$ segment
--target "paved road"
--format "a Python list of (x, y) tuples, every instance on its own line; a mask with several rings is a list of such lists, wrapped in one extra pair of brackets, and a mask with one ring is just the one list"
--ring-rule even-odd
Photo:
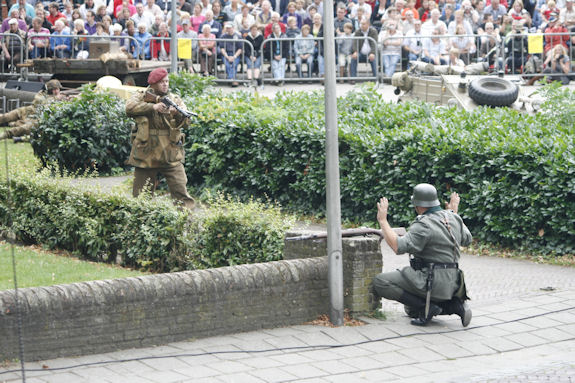
[[(467, 329), (462, 329), (458, 316), (440, 317), (428, 328), (412, 327), (399, 304), (384, 302), (385, 320), (367, 319), (364, 326), (333, 328), (303, 324), (296, 326), (174, 343), (159, 347), (123, 351), (105, 354), (28, 363), (26, 368), (41, 370), (27, 373), (28, 382), (319, 382), (542, 382), (575, 382), (575, 269), (500, 258), (467, 256), (461, 259), (472, 298), (473, 321)], [(383, 247), (384, 270), (392, 270), (406, 263), (406, 257), (392, 255), (387, 247)], [(57, 368), (104, 361), (104, 364), (52, 371), (42, 370), (42, 366)], [(19, 373), (0, 374), (0, 382), (19, 382)]]

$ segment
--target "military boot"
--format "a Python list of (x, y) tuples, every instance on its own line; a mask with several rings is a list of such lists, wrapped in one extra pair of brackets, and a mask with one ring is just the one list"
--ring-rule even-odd
[(437, 304), (430, 302), (429, 311), (427, 316), (425, 316), (425, 309), (426, 303), (424, 299), (407, 292), (403, 292), (401, 296), (398, 301), (409, 307), (412, 313), (419, 313), (419, 316), (411, 321), (411, 325), (421, 326), (425, 326), (431, 321), (432, 317), (438, 315), (442, 313), (442, 308), (437, 305)]
[(469, 306), (465, 302), (458, 298), (454, 297), (449, 301), (443, 302), (439, 304), (443, 311), (441, 315), (449, 315), (456, 314), (461, 318), (461, 322), (464, 328), (468, 326), (472, 318), (472, 312)]
[(29, 142), (29, 136), (20, 136), (16, 137), (13, 137), (13, 141), (14, 143)]
[(418, 309), (408, 306), (404, 305), (404, 310), (407, 316), (413, 319), (419, 318), (419, 317), (423, 315), (422, 311)]

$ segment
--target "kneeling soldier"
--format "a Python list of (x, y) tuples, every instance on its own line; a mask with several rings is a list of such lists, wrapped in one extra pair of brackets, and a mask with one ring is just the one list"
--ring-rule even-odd
[(374, 278), (373, 287), (377, 296), (403, 303), (407, 314), (413, 318), (412, 325), (426, 326), (434, 316), (456, 314), (461, 317), (463, 327), (469, 326), (472, 314), (465, 302), (467, 297), (463, 273), (458, 267), (460, 255), (460, 246), (468, 246), (472, 239), (471, 234), (461, 218), (457, 213), (460, 200), (458, 193), (452, 193), (446, 210), (441, 209), (435, 187), (428, 184), (420, 184), (415, 187), (411, 198), (418, 216), (409, 228), (405, 236), (399, 237), (392, 229), (387, 220), (388, 200), (382, 197), (378, 205), (377, 218), (386, 241), (396, 254), (411, 253), (411, 265), (397, 271), (379, 274)]

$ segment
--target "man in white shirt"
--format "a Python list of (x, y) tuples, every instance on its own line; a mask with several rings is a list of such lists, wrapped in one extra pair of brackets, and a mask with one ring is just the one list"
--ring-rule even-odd
[(566, 0), (566, 5), (564, 9), (561, 9), (559, 19), (560, 17), (560, 23), (571, 32), (575, 32), (575, 10), (573, 4), (574, 0)]
[(421, 20), (417, 19), (414, 22), (414, 29), (406, 33), (405, 38), (403, 41), (403, 45), (404, 49), (408, 52), (408, 57), (409, 61), (415, 61), (420, 59), (422, 51), (423, 40), (422, 38), (422, 24)]
[(146, 25), (146, 29), (149, 30), (152, 25), (154, 21), (152, 14), (149, 13), (145, 11), (144, 5), (142, 3), (138, 3), (137, 5), (136, 3), (136, 13), (131, 17), (131, 21), (132, 19), (136, 25), (140, 25), (138, 24), (143, 23)]
[(86, 17), (86, 12), (89, 10), (93, 11), (95, 15), (97, 13), (97, 9), (102, 5), (106, 5), (106, 2), (103, 0), (85, 0), (84, 4), (83, 4), (79, 7), (79, 11), (83, 19), (86, 20), (87, 16)]
[(372, 9), (370, 5), (365, 2), (365, 0), (358, 0), (357, 4), (351, 1), (350, 2), (350, 18), (355, 19), (357, 18), (357, 12), (358, 8), (362, 8), (364, 10), (364, 14), (363, 15), (369, 19), (371, 18)]
[(456, 26), (459, 24), (463, 24), (466, 34), (471, 35), (474, 33), (471, 25), (464, 17), (464, 11), (462, 10), (457, 10), (454, 14), (454, 19), (451, 23), (450, 21), (448, 28), (447, 27), (448, 34), (453, 35), (457, 34), (456, 33)]
[(161, 8), (157, 5), (155, 0), (147, 0), (147, 2), (145, 5), (145, 11), (148, 13), (152, 14), (154, 18), (159, 15), (160, 16), (164, 17), (164, 14)]
[(439, 20), (440, 16), (440, 11), (436, 8), (431, 11), (430, 15), (430, 19), (425, 22), (422, 26), (422, 34), (426, 36), (429, 36), (433, 34), (433, 31), (439, 27), (443, 27), (442, 31), (443, 30), (447, 30), (447, 27), (443, 21)]
[[(405, 35), (409, 32), (414, 30), (415, 28), (415, 21), (418, 20), (414, 16), (413, 10), (409, 9), (405, 11), (405, 20), (399, 25), (398, 26), (399, 31), (403, 33)], [(420, 25), (421, 27), (421, 22)]]

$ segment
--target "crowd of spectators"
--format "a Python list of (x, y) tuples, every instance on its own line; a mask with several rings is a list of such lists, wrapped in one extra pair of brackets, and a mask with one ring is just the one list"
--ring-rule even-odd
[[(375, 78), (379, 62), (386, 77), (391, 77), (402, 61), (419, 60), (438, 65), (466, 65), (478, 61), (485, 61), (513, 72), (523, 71), (529, 57), (537, 56), (547, 71), (571, 73), (571, 60), (575, 51), (575, 12), (573, 0), (349, 0), (336, 3), (334, 13), (338, 75), (356, 77), (360, 62), (365, 62)], [(274, 80), (282, 83), (286, 71), (295, 70), (299, 77), (324, 76), (322, 0), (175, 0), (178, 37), (192, 39), (190, 57), (183, 60), (186, 68), (209, 76), (221, 63), (225, 68), (226, 76), (235, 87), (238, 68), (242, 65), (249, 79), (259, 80), (263, 62), (269, 62)], [(27, 57), (88, 58), (90, 43), (100, 38), (117, 41), (121, 50), (133, 58), (170, 61), (171, 4), (170, 0), (18, 0), (9, 7), (8, 16), (2, 22), (2, 58), (6, 70), (26, 52)], [(543, 34), (543, 52), (535, 55), (528, 51), (529, 34)], [(506, 62), (496, 62), (499, 57), (506, 57)], [(505, 55), (497, 51), (504, 48)]]

